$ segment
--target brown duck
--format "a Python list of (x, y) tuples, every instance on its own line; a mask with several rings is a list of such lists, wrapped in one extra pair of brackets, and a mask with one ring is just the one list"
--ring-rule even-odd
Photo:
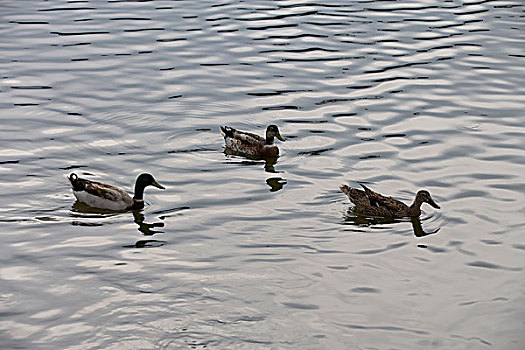
[(269, 125), (266, 130), (265, 138), (252, 133), (237, 130), (228, 126), (220, 127), (221, 132), (224, 138), (226, 147), (243, 155), (259, 158), (266, 158), (277, 157), (279, 154), (279, 148), (274, 143), (274, 138), (284, 141), (285, 140), (281, 135), (277, 126), (275, 125)]
[(408, 217), (418, 217), (421, 213), (420, 207), (423, 202), (425, 202), (437, 209), (441, 209), (433, 200), (429, 192), (425, 190), (421, 190), (417, 193), (413, 203), (409, 206), (391, 197), (387, 197), (371, 190), (362, 184), (360, 184), (364, 190), (352, 188), (346, 185), (342, 185), (340, 188), (343, 193), (345, 193), (354, 204), (356, 212), (365, 215), (397, 218)]

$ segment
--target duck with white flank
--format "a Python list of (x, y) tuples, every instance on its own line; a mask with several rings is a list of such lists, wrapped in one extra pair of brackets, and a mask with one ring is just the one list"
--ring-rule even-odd
[(150, 174), (146, 173), (140, 174), (136, 180), (134, 194), (133, 198), (120, 188), (107, 184), (80, 178), (73, 172), (68, 178), (72, 187), (74, 195), (78, 201), (86, 204), (94, 208), (107, 209), (117, 211), (141, 209), (145, 206), (143, 196), (145, 187), (152, 185), (160, 189), (165, 189)]

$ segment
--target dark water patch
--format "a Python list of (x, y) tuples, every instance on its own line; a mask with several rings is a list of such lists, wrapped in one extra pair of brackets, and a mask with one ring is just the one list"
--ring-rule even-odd
[(382, 136), (385, 138), (392, 138), (405, 137), (408, 135), (401, 133), (397, 133), (399, 134), (388, 134)]
[(358, 90), (363, 89), (367, 89), (373, 87), (373, 85), (355, 85), (353, 86), (348, 86), (345, 88), (350, 89)]
[(185, 38), (166, 38), (164, 39), (156, 39), (157, 42), (170, 42), (185, 41), (189, 39)]
[(166, 28), (155, 27), (153, 28), (145, 28), (129, 29), (122, 30), (125, 32), (132, 32), (130, 33), (137, 32), (156, 31), (164, 31), (165, 29)]
[(29, 90), (37, 90), (48, 89), (52, 89), (52, 87), (50, 86), (11, 86), (11, 89)]
[(283, 302), (282, 305), (284, 305), (284, 306), (292, 309), (309, 310), (315, 310), (319, 308), (317, 305), (310, 304), (306, 304), (293, 302)]
[(270, 50), (265, 50), (258, 52), (262, 54), (267, 53), (274, 53), (278, 52), (285, 53), (299, 53), (318, 52), (316, 51), (323, 52), (338, 52), (341, 50), (335, 49), (328, 49), (317, 47), (308, 47), (310, 48), (298, 49), (284, 49), (276, 50), (278, 49)]
[[(382, 157), (379, 155), (367, 155), (365, 156), (360, 156), (359, 159), (364, 160), (380, 158)], [(363, 141), (374, 141), (374, 139), (366, 139)]]
[(474, 10), (458, 12), (454, 12), (454, 15), (461, 16), (466, 16), (474, 14), (484, 13), (490, 11), (487, 9), (481, 9), (479, 10)]
[(208, 22), (221, 21), (225, 20), (229, 20), (230, 18), (226, 16), (220, 16), (222, 17), (212, 18), (207, 18), (206, 21)]
[(223, 66), (227, 66), (230, 64), (228, 63), (201, 63), (200, 66), (206, 67)]
[(75, 32), (64, 32), (52, 31), (51, 34), (59, 35), (60, 36), (74, 36), (95, 35), (106, 34), (110, 34), (110, 32), (108, 31), (95, 31)]
[(289, 40), (293, 39), (314, 38), (326, 38), (329, 36), (327, 35), (318, 34), (306, 33), (300, 33), (302, 34), (286, 35), (270, 35), (266, 37), (262, 38), (255, 38), (252, 40), (259, 40), (278, 39), (284, 39)]
[(418, 245), (418, 247), (427, 249), (428, 250), (433, 253), (444, 253), (448, 252), (448, 250), (443, 248), (436, 247), (427, 245)]
[(269, 111), (286, 110), (298, 110), (302, 108), (298, 106), (288, 105), (284, 105), (282, 106), (278, 106), (262, 107), (262, 110)]
[(412, 67), (416, 66), (427, 65), (431, 63), (432, 62), (411, 62), (409, 63), (393, 65), (386, 67), (378, 69), (365, 71), (364, 73), (366, 74), (370, 74), (383, 73), (392, 70), (396, 70), (396, 69)]
[(51, 12), (70, 11), (81, 11), (92, 10), (96, 10), (96, 8), (92, 7), (58, 7), (56, 8), (40, 9), (36, 11), (43, 12)]
[(406, 77), (403, 76), (389, 76), (391, 77), (375, 79), (371, 80), (373, 82), (381, 83), (398, 81), (399, 80), (425, 80), (430, 78), (427, 76)]
[(331, 116), (335, 118), (342, 117), (353, 117), (359, 115), (356, 113), (336, 113)]
[(525, 250), (525, 244), (512, 244), (512, 247), (519, 250)]
[(313, 15), (317, 13), (317, 11), (308, 11), (304, 12), (294, 13), (289, 14), (275, 15), (260, 17), (240, 18), (236, 18), (236, 20), (241, 21), (266, 21), (282, 19), (294, 17), (301, 17)]
[(352, 329), (357, 330), (361, 330), (372, 331), (377, 330), (393, 332), (403, 332), (421, 335), (430, 334), (426, 331), (418, 330), (405, 328), (401, 327), (391, 326), (368, 326), (353, 324), (338, 324), (341, 326)]
[(450, 337), (456, 339), (463, 339), (470, 342), (471, 341), (476, 341), (488, 346), (492, 346), (493, 344), (490, 342), (483, 339), (479, 337), (466, 337), (454, 334), (451, 334)]
[(298, 155), (302, 155), (315, 156), (320, 155), (326, 152), (333, 150), (335, 148), (325, 148), (321, 149), (308, 151), (302, 151), (297, 153)]
[(49, 24), (49, 22), (45, 21), (9, 21), (9, 23), (23, 24), (34, 25), (45, 24)]
[(291, 28), (298, 27), (298, 24), (292, 23), (294, 24), (278, 24), (274, 25), (260, 26), (246, 27), (246, 30), (255, 31), (263, 31), (267, 30), (278, 29)]
[(108, 20), (117, 21), (151, 21), (151, 18), (139, 17), (114, 17), (116, 18), (111, 18)]
[[(463, 34), (459, 33), (451, 33), (453, 34), (443, 35), (426, 36), (418, 37), (414, 37), (414, 40), (425, 41), (438, 41), (438, 40), (451, 38), (456, 36), (460, 36)], [(425, 64), (427, 63), (423, 63), (421, 64)]]
[(282, 263), (294, 261), (296, 259), (290, 258), (262, 258), (254, 259), (256, 258), (253, 258), (249, 259), (245, 259), (244, 261), (247, 263), (260, 263), (258, 262), (265, 263)]
[(71, 225), (76, 226), (94, 227), (99, 227), (104, 226), (104, 223), (85, 222), (77, 221), (73, 221), (72, 220)]
[(488, 240), (484, 239), (486, 240), (480, 240), (481, 242), (486, 244), (489, 245), (500, 245), (503, 243), (500, 241), (492, 240)]
[(89, 166), (83, 165), (68, 165), (70, 166), (63, 167), (59, 167), (60, 170), (67, 170), (76, 169), (85, 168)]
[(90, 45), (93, 43), (89, 42), (79, 42), (79, 43), (63, 44), (62, 47), (66, 47), (81, 46)]
[(487, 262), (479, 261), (475, 261), (465, 264), (468, 266), (477, 267), (481, 268), (498, 270), (515, 271), (521, 271), (524, 269), (520, 268), (507, 267)]
[(381, 293), (381, 290), (376, 288), (368, 287), (355, 287), (357, 288), (352, 288), (351, 291), (355, 293), (361, 293), (370, 294), (368, 293), (374, 294)]
[(161, 247), (167, 244), (167, 242), (166, 241), (156, 240), (140, 240), (135, 243), (131, 245), (125, 245), (121, 247), (126, 248), (156, 248)]
[(261, 97), (272, 96), (276, 96), (288, 94), (293, 93), (304, 92), (308, 92), (313, 90), (276, 90), (278, 91), (266, 92), (250, 93), (250, 92), (245, 95), (252, 96)]

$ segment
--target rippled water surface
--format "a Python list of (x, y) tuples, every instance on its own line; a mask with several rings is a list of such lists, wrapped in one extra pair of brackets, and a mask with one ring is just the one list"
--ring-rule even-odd
[[(199, 1), (6, 1), (0, 1), (0, 199), (0, 343), (2, 349), (519, 349), (525, 348), (525, 235), (525, 64), (524, 5), (522, 1)], [(79, 176), (115, 184), (131, 192), (136, 175), (147, 170), (167, 189), (146, 188), (146, 208), (138, 212), (114, 213), (94, 211), (76, 203), (65, 176), (75, 171)], [(349, 200), (337, 189), (344, 183), (357, 187), (359, 182), (408, 203), (421, 187), (429, 190), (442, 210), (425, 205), (419, 221), (363, 218), (352, 212)], [(279, 145), (282, 155), (273, 163), (225, 154), (219, 124), (262, 134), (268, 124), (277, 124), (287, 140)]]

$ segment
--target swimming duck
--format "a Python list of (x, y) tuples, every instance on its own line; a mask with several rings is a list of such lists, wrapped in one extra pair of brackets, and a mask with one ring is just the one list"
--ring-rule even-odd
[(346, 194), (355, 205), (355, 212), (365, 215), (399, 218), (404, 217), (418, 217), (421, 213), (420, 207), (423, 202), (425, 202), (437, 209), (441, 209), (434, 201), (428, 191), (424, 190), (420, 190), (416, 195), (414, 202), (409, 206), (391, 197), (387, 197), (371, 190), (362, 184), (360, 184), (364, 190), (351, 188), (346, 185), (342, 185), (340, 188), (342, 192)]
[(73, 189), (73, 193), (77, 200), (95, 208), (105, 209), (118, 211), (134, 209), (142, 209), (144, 205), (143, 195), (145, 187), (151, 185), (163, 190), (164, 187), (157, 183), (153, 176), (147, 173), (140, 174), (137, 178), (135, 184), (135, 190), (133, 198), (123, 190), (117, 187), (103, 183), (80, 178), (73, 172), (68, 178)]
[(226, 147), (241, 154), (261, 158), (277, 157), (279, 153), (279, 149), (274, 143), (274, 137), (277, 137), (279, 140), (284, 141), (284, 139), (281, 135), (277, 126), (275, 125), (269, 125), (266, 130), (266, 134), (265, 138), (261, 137), (261, 136), (246, 132), (237, 130), (228, 126), (220, 127), (221, 132), (225, 140)]

